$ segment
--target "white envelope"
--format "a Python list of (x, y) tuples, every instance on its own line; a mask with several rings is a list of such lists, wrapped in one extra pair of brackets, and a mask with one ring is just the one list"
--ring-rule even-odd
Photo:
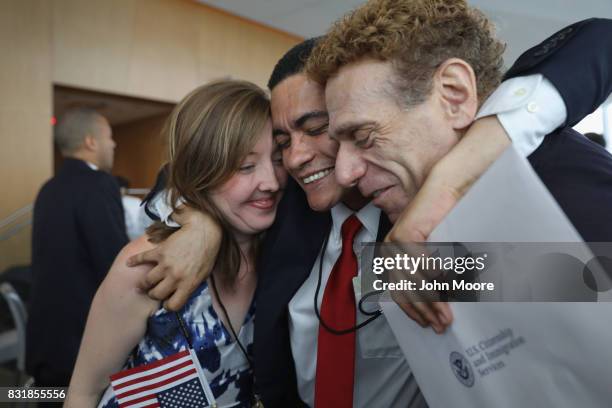
[[(464, 408), (570, 407), (591, 408), (612, 406), (612, 303), (455, 303), (451, 305), (455, 320), (445, 334), (437, 335), (430, 329), (423, 329), (411, 320), (391, 301), (381, 301), (382, 309), (410, 365), (425, 397), (432, 408)], [(580, 242), (581, 238), (526, 160), (518, 155), (511, 146), (475, 184), (461, 201), (431, 235), (431, 242)], [(584, 258), (592, 256), (585, 244)], [(609, 299), (610, 293), (600, 294), (601, 299)]]

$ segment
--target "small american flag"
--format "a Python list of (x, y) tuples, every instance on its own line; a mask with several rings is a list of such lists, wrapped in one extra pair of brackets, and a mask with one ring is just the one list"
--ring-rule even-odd
[(125, 370), (111, 376), (111, 384), (120, 408), (176, 408), (207, 407), (211, 405), (203, 384), (198, 376), (197, 357), (190, 350), (186, 350), (155, 362)]

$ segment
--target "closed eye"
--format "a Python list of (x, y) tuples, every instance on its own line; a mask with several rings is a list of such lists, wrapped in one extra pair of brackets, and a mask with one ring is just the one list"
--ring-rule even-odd
[(355, 146), (361, 149), (367, 149), (372, 146), (374, 137), (372, 135), (374, 131), (370, 129), (362, 130), (364, 129), (354, 132), (352, 136), (354, 141)]
[(245, 164), (240, 167), (239, 170), (242, 173), (248, 173), (254, 169), (255, 167), (255, 165), (251, 164)]
[(289, 147), (290, 145), (290, 137), (286, 135), (278, 135), (274, 139), (277, 146), (281, 149), (285, 149)]
[(318, 136), (328, 131), (328, 123), (325, 123), (324, 125), (311, 129), (306, 130), (305, 133), (310, 136)]

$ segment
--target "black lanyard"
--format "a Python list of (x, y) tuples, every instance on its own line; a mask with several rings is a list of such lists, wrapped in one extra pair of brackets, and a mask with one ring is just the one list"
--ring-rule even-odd
[[(219, 295), (214, 278), (214, 275), (211, 274), (210, 278), (211, 280), (211, 286), (227, 322), (230, 330), (238, 346), (248, 363), (250, 371), (253, 373), (253, 380), (254, 378), (254, 374), (253, 361), (248, 355), (237, 334), (232, 324), (226, 309)], [(180, 316), (178, 312), (174, 312), (177, 318), (182, 332), (190, 348), (193, 349), (191, 339), (187, 331), (183, 320)], [(252, 407), (259, 408), (263, 408), (263, 404), (259, 396), (255, 391), (255, 379), (253, 382), (253, 394)]]
[(322, 267), (324, 255), (327, 248), (329, 237), (329, 233), (325, 239), (320, 256), (318, 275), (318, 279), (314, 299), (314, 308), (317, 318), (322, 326), (329, 332), (335, 335), (342, 335), (352, 333), (365, 326), (379, 317), (382, 313), (381, 309), (371, 312), (365, 311), (363, 308), (362, 302), (369, 297), (384, 292), (381, 290), (370, 292), (363, 296), (358, 303), (358, 309), (362, 314), (370, 316), (368, 319), (352, 327), (345, 329), (335, 329), (326, 324), (320, 315), (318, 304), (318, 300), (322, 279)]

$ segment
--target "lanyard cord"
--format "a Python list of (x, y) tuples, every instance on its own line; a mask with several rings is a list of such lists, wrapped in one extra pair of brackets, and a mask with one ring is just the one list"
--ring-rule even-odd
[(210, 277), (212, 287), (215, 295), (225, 317), (229, 327), (242, 353), (245, 357), (248, 363), (250, 369), (253, 374), (253, 395), (252, 406), (256, 408), (263, 408), (263, 404), (259, 395), (257, 392), (256, 383), (254, 373), (253, 362), (246, 352), (246, 350), (239, 339), (237, 334), (232, 324), (226, 309), (224, 305), (218, 292), (213, 273)]
[[(211, 286), (223, 313), (223, 314), (226, 319), (231, 332), (235, 339), (242, 353), (245, 357), (248, 363), (250, 370), (254, 373), (253, 363), (239, 339), (237, 334), (230, 320), (226, 309), (219, 295), (214, 278), (214, 275), (211, 274)], [(193, 349), (190, 335), (186, 329), (185, 324), (178, 312), (174, 312), (177, 318), (182, 332), (190, 348)], [(264, 408), (260, 398), (260, 397), (255, 388), (255, 381), (253, 381), (253, 397), (252, 406), (256, 408)]]
[(211, 285), (216, 298), (220, 306), (224, 316), (225, 317), (231, 332), (235, 339), (241, 351), (245, 357), (248, 363), (251, 370), (253, 370), (253, 364), (244, 347), (240, 341), (236, 332), (230, 320), (229, 316), (225, 307), (219, 295), (213, 273), (210, 277), (211, 281)]
[(359, 302), (359, 311), (364, 314), (371, 316), (366, 320), (355, 326), (345, 329), (338, 330), (333, 328), (326, 324), (320, 314), (318, 306), (318, 301), (322, 278), (322, 272), (323, 258), (328, 245), (329, 233), (325, 239), (320, 256), (318, 278), (314, 299), (314, 308), (317, 318), (322, 326), (329, 332), (335, 335), (342, 335), (352, 333), (365, 326), (380, 316), (383, 313), (379, 310), (372, 312), (365, 311), (362, 307), (362, 302), (368, 297), (374, 294), (382, 292), (383, 291), (377, 291), (366, 294)]

